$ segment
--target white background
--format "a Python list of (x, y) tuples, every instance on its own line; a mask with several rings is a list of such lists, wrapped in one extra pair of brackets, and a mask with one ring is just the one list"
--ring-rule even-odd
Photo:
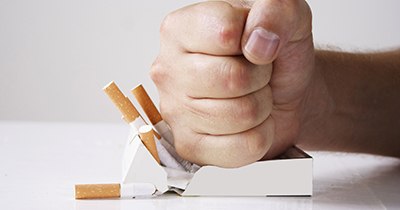
[[(0, 0), (0, 120), (49, 121), (85, 121), (118, 122), (120, 115), (102, 91), (102, 87), (111, 80), (115, 80), (126, 94), (139, 83), (143, 83), (156, 103), (158, 99), (157, 92), (148, 75), (149, 68), (159, 49), (158, 29), (163, 17), (169, 12), (195, 1), (185, 0), (148, 0), (144, 1), (124, 0), (34, 0)], [(337, 46), (343, 49), (352, 51), (385, 49), (400, 46), (400, 12), (400, 0), (340, 0), (332, 1), (308, 0), (314, 15), (314, 36), (317, 44)]]

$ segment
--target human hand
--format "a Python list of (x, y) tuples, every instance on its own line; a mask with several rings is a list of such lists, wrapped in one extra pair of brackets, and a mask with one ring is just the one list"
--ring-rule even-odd
[(279, 154), (295, 143), (298, 134), (308, 89), (313, 74), (314, 56), (311, 28), (311, 12), (306, 2), (302, 0), (260, 0), (255, 2), (233, 1), (217, 1), (198, 3), (173, 12), (166, 17), (161, 27), (161, 46), (160, 53), (152, 67), (151, 76), (159, 91), (160, 97), (160, 107), (163, 118), (168, 122), (173, 132), (176, 150), (183, 158), (201, 165), (214, 165), (226, 167), (237, 167), (251, 163), (263, 158), (271, 158)]

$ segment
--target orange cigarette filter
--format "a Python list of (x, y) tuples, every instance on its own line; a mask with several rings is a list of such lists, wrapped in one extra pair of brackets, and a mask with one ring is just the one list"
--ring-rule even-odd
[(133, 89), (131, 91), (147, 116), (152, 124), (155, 125), (159, 122), (163, 120), (160, 113), (157, 109), (153, 102), (142, 85), (141, 84), (139, 85)]
[(143, 143), (154, 158), (160, 165), (160, 160), (157, 149), (156, 144), (154, 137), (154, 132), (151, 126), (147, 125), (139, 128), (139, 135)]
[(118, 184), (87, 184), (75, 185), (75, 198), (78, 199), (92, 199), (111, 198), (118, 198), (121, 196), (120, 191), (121, 186), (117, 183)]
[(118, 108), (122, 114), (125, 121), (129, 123), (133, 121), (140, 116), (139, 112), (137, 110), (129, 99), (122, 92), (114, 82), (114, 80), (107, 85), (103, 88), (104, 91), (115, 105)]

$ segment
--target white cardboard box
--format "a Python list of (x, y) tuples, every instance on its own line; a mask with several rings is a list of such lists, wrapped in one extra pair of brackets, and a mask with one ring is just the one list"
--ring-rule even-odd
[(157, 163), (143, 144), (139, 137), (136, 133), (132, 133), (127, 142), (123, 159), (123, 173), (122, 183), (151, 183), (157, 188), (157, 194), (161, 194), (167, 191), (174, 191), (183, 196), (312, 196), (312, 166), (313, 162), (312, 157), (296, 147), (290, 149), (278, 159), (263, 161), (259, 161), (249, 165), (238, 168), (223, 168), (212, 166), (205, 166), (201, 168), (193, 174), (163, 167)]

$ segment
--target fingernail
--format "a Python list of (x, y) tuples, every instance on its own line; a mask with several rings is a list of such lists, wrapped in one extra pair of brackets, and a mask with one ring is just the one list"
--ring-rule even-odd
[(250, 35), (248, 40), (245, 46), (245, 50), (249, 53), (254, 57), (260, 59), (264, 61), (270, 61), (275, 54), (277, 50), (280, 41), (279, 36), (262, 28), (257, 28), (253, 30), (253, 31)]

